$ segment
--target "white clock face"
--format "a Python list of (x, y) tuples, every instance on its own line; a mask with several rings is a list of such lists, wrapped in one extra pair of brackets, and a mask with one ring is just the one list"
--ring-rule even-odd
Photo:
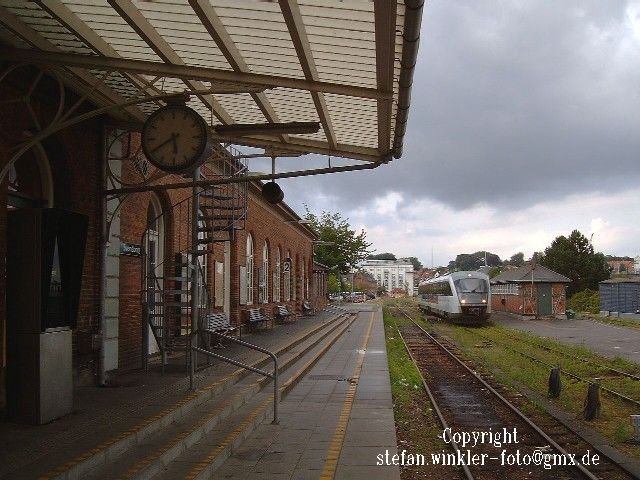
[(207, 128), (206, 124), (200, 115), (190, 108), (182, 105), (169, 105), (158, 110), (150, 116), (144, 126), (142, 134), (142, 146), (145, 154), (151, 163), (163, 170), (173, 172), (184, 171), (194, 166), (203, 156), (207, 143)]

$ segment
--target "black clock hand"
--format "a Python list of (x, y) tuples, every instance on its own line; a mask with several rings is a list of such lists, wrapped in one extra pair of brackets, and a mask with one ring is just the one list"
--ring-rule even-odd
[(172, 135), (173, 147), (173, 151), (176, 156), (178, 152), (177, 139), (180, 135), (181, 134), (177, 133)]
[(176, 140), (179, 135), (180, 134), (172, 134), (171, 137), (156, 146), (152, 149), (149, 151), (154, 152), (161, 148), (165, 145), (171, 142), (175, 143), (174, 144), (174, 149), (175, 151), (177, 147), (176, 142)]

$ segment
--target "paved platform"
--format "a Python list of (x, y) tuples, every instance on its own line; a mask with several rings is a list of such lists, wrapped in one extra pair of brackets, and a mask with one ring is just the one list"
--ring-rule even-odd
[(212, 478), (219, 479), (277, 480), (338, 479), (397, 480), (401, 477), (397, 466), (377, 466), (377, 456), (388, 450), (390, 455), (396, 453), (396, 437), (381, 307), (373, 304), (359, 304), (351, 307), (360, 313), (350, 328), (281, 403), (279, 425), (273, 425), (267, 420), (225, 461)]
[(610, 358), (620, 357), (640, 364), (640, 329), (629, 328), (602, 323), (587, 319), (526, 319), (519, 316), (507, 314), (503, 312), (494, 312), (491, 318), (494, 323), (510, 328), (527, 332), (537, 335), (551, 338), (560, 342), (575, 345), (580, 345)]
[[(396, 452), (396, 441), (381, 308), (372, 304), (359, 304), (343, 309), (333, 309), (242, 338), (271, 350), (282, 352), (283, 358), (313, 356), (314, 352), (302, 346), (319, 335), (328, 340), (322, 357), (306, 374), (302, 374), (280, 404), (280, 423), (272, 426), (269, 412), (256, 420), (257, 430), (250, 429), (236, 440), (247, 440), (238, 446), (235, 442), (225, 463), (208, 478), (291, 479), (350, 479), (369, 478), (399, 480), (398, 467), (377, 465), (377, 455)], [(123, 453), (123, 464), (145, 445), (152, 431), (181, 421), (188, 406), (204, 395), (216, 395), (223, 404), (235, 387), (223, 386), (228, 378), (238, 374), (238, 368), (214, 360), (214, 365), (196, 372), (197, 393), (190, 390), (183, 359), (176, 357), (161, 375), (158, 364), (148, 372), (137, 370), (122, 372), (112, 379), (112, 388), (86, 387), (75, 389), (74, 413), (44, 426), (30, 426), (5, 422), (0, 424), (0, 479), (85, 478), (87, 473), (69, 473), (70, 469), (89, 458), (91, 463), (104, 461), (101, 456)], [(226, 355), (251, 364), (261, 354), (232, 346), (220, 351)], [(183, 475), (166, 477), (172, 470), (167, 465), (164, 472), (158, 472), (162, 478), (187, 478)], [(90, 478), (120, 478), (108, 476), (109, 469)], [(131, 469), (125, 478), (138, 478)], [(134, 441), (136, 437), (145, 439), (141, 446)], [(345, 310), (357, 312), (355, 320)], [(140, 478), (155, 478), (144, 473)]]
[[(152, 366), (147, 372), (140, 369), (123, 372), (111, 379), (111, 387), (79, 387), (74, 390), (74, 410), (71, 414), (43, 426), (34, 426), (0, 421), (0, 478), (36, 478), (70, 460), (80, 458), (92, 449), (108, 444), (121, 437), (123, 433), (150, 428), (151, 422), (172, 410), (177, 409), (196, 394), (189, 389), (189, 379), (183, 358), (175, 356), (162, 375), (159, 365)], [(287, 346), (293, 340), (301, 337), (331, 322), (344, 312), (335, 309), (320, 312), (312, 316), (301, 316), (297, 321), (276, 326), (271, 329), (249, 335), (243, 335), (243, 339), (273, 351)], [(209, 388), (222, 388), (216, 386), (238, 369), (234, 366), (214, 360), (211, 367), (199, 370), (196, 375), (195, 384), (200, 392)], [(250, 363), (265, 355), (236, 346), (230, 346), (219, 351), (225, 355)], [(200, 364), (205, 363), (205, 358), (201, 357)]]

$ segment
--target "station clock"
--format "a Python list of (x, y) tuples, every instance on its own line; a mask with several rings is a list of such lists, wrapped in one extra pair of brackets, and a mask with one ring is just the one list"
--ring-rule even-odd
[(143, 152), (151, 164), (164, 171), (174, 173), (186, 172), (195, 169), (204, 159), (208, 151), (209, 137), (207, 124), (197, 112), (184, 104), (172, 103), (158, 109), (148, 117), (143, 127), (141, 140)]

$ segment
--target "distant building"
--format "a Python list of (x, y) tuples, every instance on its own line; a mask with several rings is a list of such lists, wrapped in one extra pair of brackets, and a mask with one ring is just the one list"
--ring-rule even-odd
[(607, 263), (612, 269), (612, 274), (627, 273), (636, 273), (636, 268), (639, 266), (638, 263), (640, 261), (640, 257), (636, 257), (636, 260), (608, 260)]
[(360, 264), (360, 268), (371, 274), (376, 281), (378, 286), (383, 286), (388, 293), (395, 289), (402, 289), (406, 291), (409, 296), (413, 296), (414, 288), (414, 280), (413, 282), (414, 273), (413, 264), (407, 260), (402, 259), (398, 260), (365, 260)]
[(634, 272), (632, 273), (639, 274), (640, 274), (640, 255), (634, 258)]
[(604, 314), (618, 316), (622, 314), (630, 314), (634, 315), (640, 313), (640, 276), (636, 275), (631, 275), (623, 277), (613, 278), (599, 283), (600, 311)]
[(565, 314), (566, 306), (566, 285), (572, 280), (541, 265), (532, 266), (530, 264), (503, 272), (491, 279), (492, 307), (493, 311), (505, 311), (522, 315), (545, 316)]

